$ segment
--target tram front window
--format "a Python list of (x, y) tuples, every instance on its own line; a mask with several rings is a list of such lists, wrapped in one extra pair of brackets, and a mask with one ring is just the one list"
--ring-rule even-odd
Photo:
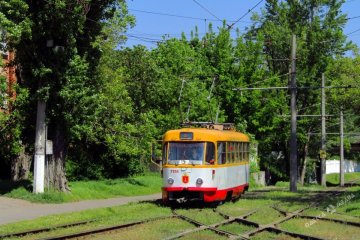
[(204, 156), (204, 149), (205, 143), (203, 142), (198, 143), (190, 142), (170, 142), (169, 145), (168, 163), (171, 164), (186, 164), (199, 165), (203, 164)]

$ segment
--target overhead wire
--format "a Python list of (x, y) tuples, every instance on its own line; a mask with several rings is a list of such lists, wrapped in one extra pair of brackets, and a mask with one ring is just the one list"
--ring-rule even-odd
[[(124, 35), (131, 38), (135, 38), (141, 41), (155, 44), (164, 40), (160, 39), (154, 39), (142, 37), (137, 36), (133, 34), (123, 33), (123, 35)], [(81, 14), (79, 14), (73, 11), (66, 8), (64, 10), (75, 15), (83, 17), (85, 16)], [(90, 18), (85, 15), (86, 19), (87, 20), (91, 22), (98, 23), (102, 23), (99, 21), (97, 21)], [(48, 0), (43, 0), (49, 4), (54, 4)]]
[(261, 3), (264, 1), (262, 0), (259, 1), (259, 2), (250, 9), (243, 15), (233, 23), (232, 24), (228, 26), (228, 30), (229, 30), (236, 24), (241, 20), (254, 9)]
[(200, 4), (197, 0), (193, 0), (193, 2), (194, 2), (203, 9), (211, 15), (220, 21), (223, 21), (219, 18), (204, 6)]
[[(207, 21), (205, 20), (216, 21), (223, 21), (214, 14), (204, 6), (200, 4), (197, 0), (193, 0), (194, 2), (214, 17), (217, 19), (210, 19), (179, 15), (166, 13), (163, 13), (147, 11), (134, 9), (128, 9), (131, 11), (143, 12), (144, 13), (160, 15), (172, 17), (184, 18), (196, 20), (200, 20)], [(239, 22), (248, 14), (260, 4), (264, 1), (262, 0), (261, 0), (257, 3), (250, 9), (238, 19), (235, 21), (229, 21), (227, 22), (232, 22), (232, 24), (228, 26), (229, 31), (233, 26)], [(137, 36), (134, 34), (128, 35), (130, 34), (124, 33), (125, 36), (129, 37), (138, 38), (138, 40), (144, 40), (144, 42), (148, 42), (149, 40), (142, 38), (144, 37)], [(79, 14), (69, 9), (64, 8), (64, 10), (70, 13), (83, 17), (85, 15)], [(349, 33), (345, 34), (347, 36), (351, 35), (360, 31), (360, 28), (357, 29)], [(96, 23), (101, 23), (100, 21), (96, 21), (86, 16), (86, 20)], [(359, 16), (356, 16), (347, 18), (347, 20), (350, 20), (360, 18), (360, 14)], [(161, 39), (152, 39), (149, 41), (164, 41)], [(44, 1), (50, 4), (54, 4), (48, 0), (44, 0)], [(322, 43), (329, 42), (333, 40), (329, 40), (327, 41), (323, 41), (319, 43)], [(162, 34), (165, 35), (167, 34)]]
[[(218, 21), (222, 22), (223, 20), (215, 18), (204, 18), (189, 16), (180, 15), (176, 14), (166, 13), (161, 12), (147, 11), (144, 10), (132, 9), (130, 7), (129, 11), (138, 12), (155, 15), (167, 16), (168, 17), (173, 17), (186, 19), (199, 20), (203, 21), (205, 20), (214, 21)], [(229, 22), (233, 22), (235, 21), (230, 21), (229, 19)]]

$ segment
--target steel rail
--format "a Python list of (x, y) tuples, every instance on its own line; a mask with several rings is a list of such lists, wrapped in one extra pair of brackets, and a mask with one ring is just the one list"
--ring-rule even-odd
[[(277, 221), (275, 221), (269, 224), (263, 225), (261, 225), (255, 222), (247, 220), (244, 218), (234, 218), (236, 219), (234, 220), (247, 225), (251, 225), (256, 227), (256, 229), (246, 232), (246, 233), (235, 236), (231, 236), (230, 239), (250, 239), (250, 237), (254, 235), (263, 231), (269, 231), (278, 233), (282, 233), (295, 237), (300, 237), (301, 239), (314, 240), (325, 240), (322, 238), (316, 237), (314, 236), (297, 233), (284, 230), (277, 227), (275, 226), (278, 224), (288, 220), (292, 218), (304, 210), (306, 208), (295, 211), (294, 213), (288, 213), (288, 216), (285, 217)], [(229, 216), (227, 217), (231, 218), (233, 217)]]
[(224, 224), (234, 221), (234, 219), (229, 219), (210, 225), (206, 225), (198, 221), (192, 219), (186, 216), (179, 214), (174, 210), (173, 211), (174, 216), (193, 224), (197, 226), (197, 228), (195, 229), (190, 229), (177, 234), (164, 239), (169, 240), (176, 239), (192, 233), (204, 230), (210, 230), (220, 235), (224, 235), (228, 237), (236, 236), (235, 234), (225, 231), (217, 229), (215, 228), (217, 227)]
[(57, 229), (70, 227), (88, 224), (89, 223), (95, 222), (97, 220), (87, 220), (89, 221), (84, 221), (76, 222), (65, 224), (57, 225), (49, 227), (43, 228), (34, 229), (18, 232), (0, 235), (0, 239), (8, 238), (13, 237), (22, 237), (31, 234), (35, 234), (39, 233), (46, 232)]
[[(236, 220), (245, 224), (251, 224), (257, 228), (240, 235), (236, 238), (232, 237), (232, 239), (238, 239), (249, 238), (254, 235), (262, 231), (272, 231), (278, 233), (283, 233), (292, 236), (299, 237), (303, 239), (318, 240), (322, 240), (324, 239), (316, 236), (307, 235), (288, 231), (278, 228), (277, 225), (281, 223), (289, 220), (295, 217), (301, 217), (301, 213), (307, 209), (318, 205), (323, 198), (328, 196), (329, 193), (336, 196), (347, 189), (345, 188), (339, 187), (335, 189), (341, 189), (337, 191), (334, 190), (326, 191), (325, 194), (323, 192), (316, 195), (321, 197), (318, 201), (313, 203), (308, 206), (291, 213), (280, 209), (274, 205), (271, 207), (283, 214), (285, 214), (285, 217), (281, 219), (265, 225), (261, 225), (255, 222), (250, 221), (245, 219), (238, 219)], [(352, 181), (348, 182), (348, 185), (353, 186), (351, 185), (360, 180), (360, 178)], [(351, 223), (358, 226), (358, 223), (352, 222)], [(341, 222), (343, 223), (347, 221)], [(224, 215), (226, 214), (221, 214)]]
[(290, 214), (291, 213), (286, 211), (282, 209), (281, 209), (277, 206), (276, 205), (272, 205), (271, 207), (283, 215), (286, 216)]
[(125, 228), (136, 225), (138, 225), (149, 222), (163, 219), (174, 218), (173, 214), (172, 216), (167, 216), (151, 218), (143, 220), (127, 223), (118, 225), (114, 225), (109, 227), (105, 227), (84, 231), (75, 233), (60, 235), (62, 236), (57, 236), (45, 238), (42, 238), (42, 240), (53, 240), (68, 239), (86, 236), (88, 235), (117, 230)]
[(324, 240), (326, 239), (310, 235), (307, 235), (299, 233), (292, 232), (288, 231), (275, 227), (270, 227), (266, 230), (273, 232), (279, 233), (283, 233), (289, 235), (293, 237), (299, 237), (303, 239), (310, 240)]
[[(311, 207), (310, 206), (306, 206), (308, 207), (305, 207), (288, 214), (284, 217), (278, 220), (265, 225), (260, 225), (255, 229), (247, 232), (242, 235), (249, 238), (252, 236), (262, 231), (272, 228), (276, 228), (277, 225), (281, 223), (289, 220), (297, 216), (302, 212), (307, 209)], [(238, 220), (241, 222), (242, 222), (242, 220)], [(245, 221), (249, 222), (248, 220)]]
[(300, 218), (311, 219), (321, 220), (334, 222), (342, 224), (356, 226), (356, 227), (360, 227), (360, 222), (354, 222), (345, 220), (337, 219), (333, 218), (321, 217), (306, 215), (301, 215), (297, 216)]
[[(329, 196), (329, 194), (336, 196), (340, 194), (348, 188), (360, 180), (360, 178), (353, 180), (346, 183), (347, 187), (338, 187), (324, 192), (320, 192), (316, 194), (318, 201), (294, 212), (288, 212), (281, 209), (274, 205), (270, 206), (282, 214), (286, 217), (268, 224), (264, 225), (245, 219), (251, 215), (258, 211), (256, 210), (251, 211), (239, 217), (235, 217), (229, 216), (214, 209), (215, 212), (222, 216), (225, 220), (211, 225), (207, 225), (177, 213), (173, 209), (173, 215), (146, 219), (129, 223), (100, 228), (66, 235), (44, 238), (49, 240), (60, 239), (67, 239), (79, 237), (97, 233), (105, 232), (120, 229), (153, 221), (170, 218), (179, 218), (195, 225), (199, 228), (194, 229), (190, 229), (181, 233), (180, 233), (165, 239), (175, 239), (197, 231), (208, 230), (206, 229), (213, 231), (218, 234), (227, 236), (231, 239), (248, 239), (252, 236), (262, 231), (270, 231), (278, 233), (283, 233), (292, 236), (299, 237), (303, 239), (322, 240), (322, 238), (308, 235), (291, 232), (278, 228), (277, 225), (281, 223), (289, 220), (295, 217), (306, 218), (330, 221), (360, 227), (360, 222), (355, 222), (330, 218), (324, 218), (305, 215), (300, 215), (303, 211), (309, 208), (317, 208), (316, 205), (318, 205), (322, 199)], [(50, 227), (0, 235), (0, 239), (12, 237), (21, 237), (30, 234), (35, 234), (52, 230), (86, 224), (97, 221), (95, 220), (87, 220), (89, 221), (76, 222), (68, 224), (58, 225)], [(238, 222), (256, 227), (256, 229), (249, 231), (244, 234), (237, 234), (217, 229), (216, 228), (222, 225), (228, 224), (234, 222)]]
[[(332, 213), (335, 214), (343, 216), (356, 218), (360, 218), (360, 216), (354, 216), (343, 213), (337, 212)], [(318, 207), (314, 208), (324, 212), (325, 210), (326, 212), (326, 209)]]
[[(283, 233), (290, 236), (297, 237), (302, 239), (315, 240), (324, 240), (323, 238), (289, 231), (278, 228), (277, 225), (284, 222), (289, 220), (295, 217), (302, 217), (301, 213), (307, 209), (314, 207), (319, 204), (322, 199), (329, 196), (329, 194), (336, 196), (342, 193), (346, 188), (340, 188), (340, 190), (330, 190), (325, 192), (321, 192), (315, 195), (319, 200), (313, 203), (308, 206), (304, 207), (293, 212), (288, 212), (279, 208), (276, 205), (270, 206), (285, 216), (283, 218), (273, 222), (269, 224), (262, 225), (252, 221), (247, 220), (246, 218), (254, 213), (258, 210), (254, 210), (242, 216), (238, 217), (233, 217), (225, 214), (214, 209), (214, 211), (227, 220), (225, 220), (208, 226), (182, 215), (178, 214), (174, 211), (173, 212), (174, 215), (199, 227), (195, 229), (187, 230), (181, 233), (177, 234), (165, 239), (170, 240), (179, 238), (191, 233), (208, 229), (214, 231), (219, 234), (226, 235), (231, 239), (250, 239), (250, 237), (262, 231), (268, 231), (278, 233)], [(234, 222), (238, 222), (246, 225), (250, 225), (256, 227), (256, 229), (249, 231), (244, 234), (235, 234), (228, 232), (224, 231), (220, 231), (216, 228), (222, 225), (228, 224)], [(334, 220), (341, 223), (349, 222), (349, 225), (353, 225), (358, 226), (360, 223), (350, 222), (348, 221)], [(347, 183), (351, 186), (356, 182), (360, 180), (360, 179), (356, 179)], [(330, 222), (334, 219), (329, 219)]]

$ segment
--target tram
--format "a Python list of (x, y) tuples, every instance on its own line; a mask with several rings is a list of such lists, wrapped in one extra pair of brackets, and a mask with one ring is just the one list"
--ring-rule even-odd
[(180, 129), (167, 131), (163, 136), (162, 147), (162, 161), (163, 165), (162, 172), (163, 183), (162, 192), (162, 196), (163, 202), (168, 203), (183, 200), (200, 200), (204, 202), (219, 202), (238, 198), (249, 186), (249, 136), (234, 130), (233, 124), (189, 123)]

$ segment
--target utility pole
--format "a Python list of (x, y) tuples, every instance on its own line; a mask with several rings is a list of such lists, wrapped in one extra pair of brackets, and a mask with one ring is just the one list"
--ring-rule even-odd
[(297, 190), (297, 154), (297, 129), (296, 96), (296, 36), (294, 33), (292, 36), (291, 65), (291, 88), (290, 86), (291, 92), (291, 128), (290, 151), (290, 191), (292, 192), (296, 192)]
[(46, 129), (45, 118), (46, 102), (38, 100), (37, 107), (36, 131), (35, 140), (35, 146), (34, 169), (34, 174), (33, 193), (44, 193), (44, 183), (45, 163), (45, 159)]
[(321, 184), (322, 186), (326, 187), (326, 160), (325, 162), (326, 156), (326, 136), (325, 117), (326, 113), (325, 112), (325, 77), (324, 73), (322, 73), (322, 77), (321, 94), (321, 142), (320, 164)]
[(344, 185), (344, 139), (343, 122), (343, 112), (341, 108), (340, 117), (340, 186), (343, 187)]

